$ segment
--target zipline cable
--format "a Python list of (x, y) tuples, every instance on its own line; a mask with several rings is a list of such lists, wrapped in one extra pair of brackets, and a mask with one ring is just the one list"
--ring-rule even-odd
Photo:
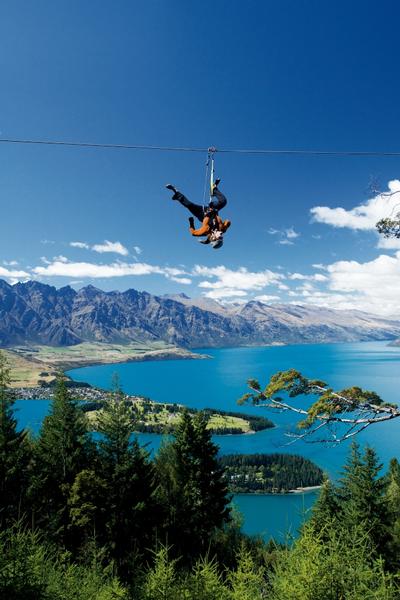
[[(0, 144), (42, 145), (105, 149), (140, 150), (179, 152), (206, 153), (210, 151), (210, 148), (192, 147), (178, 147), (147, 145), (119, 144), (54, 140), (30, 139), (4, 138), (0, 138)], [(225, 148), (212, 148), (214, 153), (225, 154), (229, 153), (233, 154), (264, 155), (311, 156), (337, 156), (368, 157), (400, 157), (400, 151), (348, 151), (326, 150), (284, 149), (247, 149)]]

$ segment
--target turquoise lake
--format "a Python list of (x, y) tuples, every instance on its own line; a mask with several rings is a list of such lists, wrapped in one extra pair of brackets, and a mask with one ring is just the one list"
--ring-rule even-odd
[[(251, 377), (259, 379), (263, 385), (275, 371), (296, 368), (306, 376), (323, 379), (337, 389), (353, 385), (376, 391), (387, 401), (398, 403), (400, 364), (400, 347), (389, 347), (386, 342), (316, 345), (300, 345), (250, 348), (204, 349), (198, 351), (211, 356), (209, 360), (176, 360), (128, 363), (87, 367), (73, 370), (68, 373), (73, 379), (109, 389), (113, 373), (118, 373), (123, 390), (129, 394), (143, 395), (160, 402), (176, 402), (195, 408), (209, 407), (265, 415), (270, 417), (278, 427), (254, 434), (235, 436), (215, 436), (214, 440), (220, 447), (221, 453), (285, 452), (306, 456), (323, 468), (331, 477), (337, 478), (346, 459), (349, 443), (332, 446), (301, 441), (288, 445), (289, 439), (284, 435), (295, 426), (296, 420), (293, 413), (273, 413), (259, 407), (237, 406), (236, 401), (246, 390), (246, 380)], [(244, 516), (244, 530), (249, 533), (259, 533), (267, 538), (273, 535), (280, 539), (290, 532), (294, 533), (314, 501), (317, 494), (311, 493), (303, 495), (267, 496), (240, 495), (235, 497), (235, 503)], [(373, 426), (358, 436), (358, 442), (373, 445), (385, 466), (392, 456), (400, 457), (400, 419)], [(18, 401), (19, 419), (22, 425), (37, 430), (48, 408), (47, 401)], [(162, 436), (143, 433), (139, 438), (150, 449), (157, 450)]]

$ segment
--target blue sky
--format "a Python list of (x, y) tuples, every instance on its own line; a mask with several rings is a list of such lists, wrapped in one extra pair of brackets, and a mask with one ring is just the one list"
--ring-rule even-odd
[[(5, 1), (0, 5), (0, 137), (52, 139), (169, 146), (299, 149), (399, 150), (398, 23), (400, 8), (396, 1), (240, 1), (187, 2), (172, 0), (139, 2)], [(187, 213), (171, 199), (163, 185), (171, 181), (195, 201), (202, 201), (205, 155), (193, 154), (10, 145), (0, 144), (1, 225), (0, 248), (0, 276), (11, 282), (33, 277), (56, 286), (71, 284), (77, 288), (90, 283), (107, 290), (132, 287), (154, 293), (179, 293), (237, 302), (257, 298), (269, 302), (304, 302), (340, 308), (356, 308), (396, 316), (400, 286), (400, 244), (380, 242), (374, 231), (374, 221), (393, 212), (400, 195), (382, 196), (367, 191), (372, 178), (378, 180), (381, 191), (400, 177), (400, 158), (361, 158), (216, 155), (217, 172), (229, 201), (223, 215), (233, 221), (221, 251), (200, 245), (187, 231)]]

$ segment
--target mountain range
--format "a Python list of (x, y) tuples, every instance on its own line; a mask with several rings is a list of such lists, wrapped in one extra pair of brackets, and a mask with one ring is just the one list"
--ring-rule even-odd
[(341, 311), (307, 305), (276, 304), (269, 305), (256, 301), (240, 304), (223, 305), (207, 298), (191, 299), (183, 294), (158, 296), (134, 290), (105, 292), (90, 285), (77, 291), (69, 286), (58, 288), (35, 281), (30, 281), (12, 285), (0, 279), (0, 346), (7, 347), (16, 345), (43, 344), (57, 346), (73, 345), (85, 341), (120, 343), (161, 340), (180, 346), (194, 348), (268, 344), (273, 343), (306, 343), (379, 340), (393, 340), (400, 337), (400, 321), (391, 320), (355, 310)]

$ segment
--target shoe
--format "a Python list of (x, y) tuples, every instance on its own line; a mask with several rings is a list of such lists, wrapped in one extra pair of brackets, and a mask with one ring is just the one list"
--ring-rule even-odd
[(174, 195), (177, 191), (177, 189), (171, 184), (167, 184), (165, 187), (170, 190), (174, 192)]

